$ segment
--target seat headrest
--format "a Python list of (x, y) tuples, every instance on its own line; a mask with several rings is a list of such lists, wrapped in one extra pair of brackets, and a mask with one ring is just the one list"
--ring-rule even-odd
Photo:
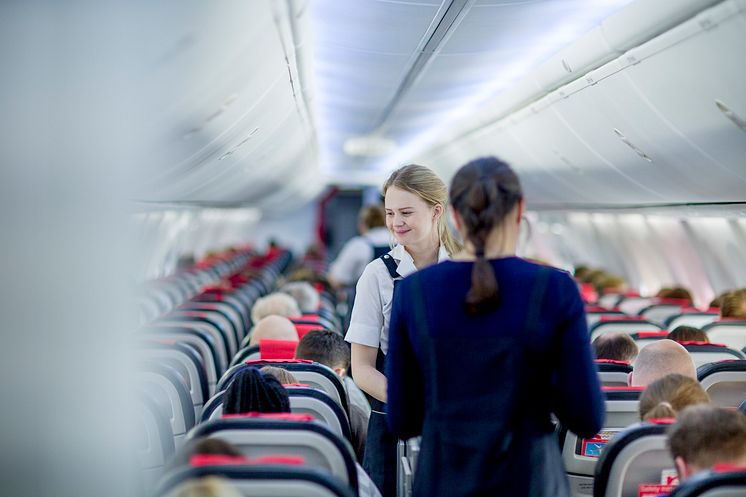
[(259, 342), (260, 356), (262, 359), (279, 360), (292, 360), (294, 356), (299, 341), (288, 340), (266, 339), (260, 339)]
[(306, 461), (304, 457), (289, 455), (273, 455), (254, 458), (250, 458), (243, 456), (231, 456), (219, 454), (196, 454), (190, 458), (190, 466), (195, 467), (223, 465), (304, 465)]
[(311, 414), (285, 413), (273, 413), (251, 412), (247, 413), (231, 414), (223, 414), (221, 419), (257, 418), (271, 420), (283, 420), (287, 421), (310, 422), (316, 420)]

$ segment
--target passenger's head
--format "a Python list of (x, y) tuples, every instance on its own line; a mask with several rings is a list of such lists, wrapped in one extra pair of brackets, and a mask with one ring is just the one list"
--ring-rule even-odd
[(454, 253), (460, 248), (448, 229), (445, 215), (448, 199), (448, 192), (445, 184), (433, 171), (423, 166), (412, 164), (394, 170), (383, 186), (386, 217), (386, 226), (392, 233), (397, 242), (403, 245), (430, 243), (437, 245), (442, 244), (450, 255)]
[(721, 317), (726, 318), (731, 318), (746, 319), (746, 289), (740, 289), (727, 293), (723, 298), (720, 309), (721, 309)]
[(318, 330), (307, 333), (300, 341), (296, 350), (295, 359), (310, 360), (326, 365), (331, 368), (341, 377), (345, 376), (350, 364), (350, 351), (342, 336), (334, 332), (326, 330)]
[(689, 377), (674, 373), (658, 379), (649, 384), (641, 394), (639, 404), (639, 411), (641, 420), (661, 418), (675, 418), (685, 408), (691, 405), (709, 403), (711, 399), (697, 380)]
[(265, 376), (257, 369), (253, 367), (248, 367), (238, 371), (228, 386), (224, 395), (223, 408), (223, 414), (239, 414), (251, 412), (275, 413), (284, 412), (290, 412), (290, 407), (288, 393), (279, 381), (273, 376)]
[(679, 286), (671, 288), (661, 288), (655, 297), (670, 299), (676, 299), (687, 300), (690, 304), (692, 301), (692, 297), (690, 292), (685, 288)]
[(668, 444), (681, 481), (695, 473), (709, 469), (718, 464), (727, 464), (741, 467), (746, 466), (746, 414), (708, 405), (700, 405), (687, 408), (679, 416), (676, 423), (670, 428)]
[(618, 333), (601, 334), (594, 340), (592, 344), (596, 359), (604, 359), (630, 362), (634, 361), (638, 353), (638, 348), (633, 339), (628, 334)]
[(711, 308), (720, 308), (724, 299), (730, 292), (730, 290), (718, 294), (711, 302), (710, 302), (708, 307)]
[(250, 345), (254, 345), (259, 344), (259, 340), (264, 339), (295, 341), (299, 340), (297, 331), (291, 321), (287, 318), (275, 315), (270, 315), (260, 320), (254, 327), (251, 332), (250, 341)]
[(709, 342), (708, 335), (702, 330), (693, 326), (680, 325), (670, 332), (667, 336), (668, 339), (678, 342), (696, 341), (701, 342)]
[(575, 279), (582, 282), (583, 280), (592, 270), (589, 266), (583, 265), (576, 265), (573, 274), (575, 278)]
[(465, 302), (468, 313), (474, 314), (486, 312), (496, 307), (499, 302), (499, 292), (496, 277), (485, 253), (488, 242), (492, 243), (501, 254), (506, 255), (515, 253), (519, 226), (523, 205), (523, 194), (518, 177), (509, 165), (492, 156), (474, 160), (461, 167), (451, 181), (450, 198), (453, 206), (456, 223), (467, 245), (473, 252), (476, 258), (472, 271), (472, 283)]
[(241, 497), (243, 494), (236, 489), (227, 479), (215, 476), (207, 476), (201, 478), (189, 480), (179, 485), (173, 490), (166, 494), (166, 497)]
[(294, 298), (287, 294), (277, 292), (258, 299), (252, 307), (251, 314), (252, 321), (255, 325), (263, 318), (272, 315), (287, 317), (298, 316), (301, 314), (300, 307)]
[(200, 438), (190, 439), (185, 441), (182, 446), (178, 448), (167, 465), (166, 472), (188, 465), (192, 457), (196, 455), (217, 455), (237, 457), (242, 455), (238, 448), (224, 440), (218, 438), (198, 437)]
[(281, 384), (286, 385), (299, 383), (294, 375), (288, 371), (282, 368), (271, 366), (263, 366), (259, 371), (266, 377), (271, 376), (278, 380)]
[(285, 293), (294, 298), (302, 312), (315, 312), (319, 307), (320, 298), (318, 293), (309, 282), (296, 281), (298, 282), (289, 282), (281, 287), (280, 292)]
[(358, 227), (360, 232), (364, 233), (371, 229), (379, 227), (386, 227), (386, 217), (384, 208), (379, 204), (372, 204), (362, 207), (358, 215)]
[(627, 290), (627, 286), (625, 280), (619, 276), (606, 273), (601, 275), (594, 280), (594, 285), (600, 294), (615, 293), (622, 293)]
[(630, 378), (630, 384), (634, 386), (646, 386), (658, 379), (672, 373), (676, 373), (696, 379), (696, 369), (693, 359), (683, 346), (671, 340), (663, 339), (651, 343), (641, 348), (633, 366), (633, 371)]

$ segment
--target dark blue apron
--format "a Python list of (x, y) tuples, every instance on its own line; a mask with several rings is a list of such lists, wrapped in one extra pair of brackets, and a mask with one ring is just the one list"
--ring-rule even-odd
[[(397, 484), (396, 479), (397, 447), (398, 439), (389, 431), (386, 419), (386, 404), (368, 395), (372, 410), (368, 426), (366, 445), (363, 461), (363, 467), (380, 491), (383, 497), (396, 497)], [(394, 283), (394, 291), (401, 278), (397, 271), (397, 264), (390, 255), (386, 254), (379, 257), (384, 263)], [(376, 362), (376, 369), (383, 374), (384, 370), (385, 355), (379, 346)]]

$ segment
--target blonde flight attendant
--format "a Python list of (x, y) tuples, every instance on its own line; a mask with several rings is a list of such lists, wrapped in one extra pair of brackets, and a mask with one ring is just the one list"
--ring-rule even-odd
[(387, 382), (383, 372), (384, 359), (388, 349), (388, 329), (395, 284), (403, 277), (447, 258), (459, 249), (447, 228), (445, 217), (448, 196), (446, 184), (428, 168), (417, 165), (407, 165), (393, 172), (383, 186), (386, 226), (397, 242), (392, 250), (368, 264), (357, 283), (355, 300), (346, 340), (352, 344), (352, 371), (356, 384), (370, 396), (372, 409), (363, 466), (385, 497), (394, 497), (396, 493), (396, 439), (388, 430), (385, 417), (385, 409)]

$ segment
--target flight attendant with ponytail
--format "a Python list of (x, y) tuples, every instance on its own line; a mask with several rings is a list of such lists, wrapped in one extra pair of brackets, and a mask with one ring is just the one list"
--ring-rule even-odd
[(582, 437), (592, 437), (601, 429), (604, 415), (602, 396), (591, 351), (583, 303), (572, 277), (564, 271), (532, 263), (514, 256), (524, 204), (519, 179), (509, 166), (496, 158), (482, 158), (464, 165), (452, 180), (450, 196), (456, 226), (465, 241), (465, 248), (451, 260), (419, 271), (399, 283), (392, 308), (386, 366), (388, 419), (392, 432), (402, 439), (422, 435), (414, 483), (414, 497), (449, 496), (570, 496), (569, 488), (550, 417), (553, 412), (565, 427)]
[(447, 204), (447, 188), (441, 179), (428, 168), (417, 165), (407, 165), (393, 172), (383, 186), (386, 225), (396, 243), (392, 250), (367, 265), (356, 286), (356, 295), (349, 326), (345, 339), (351, 343), (351, 368), (355, 382), (369, 397), (372, 409), (368, 430), (363, 466), (385, 497), (396, 497), (396, 438), (389, 432), (385, 418), (386, 380), (383, 371), (388, 345), (389, 318), (394, 290), (401, 278), (445, 259), (459, 248), (447, 229), (444, 215)]

